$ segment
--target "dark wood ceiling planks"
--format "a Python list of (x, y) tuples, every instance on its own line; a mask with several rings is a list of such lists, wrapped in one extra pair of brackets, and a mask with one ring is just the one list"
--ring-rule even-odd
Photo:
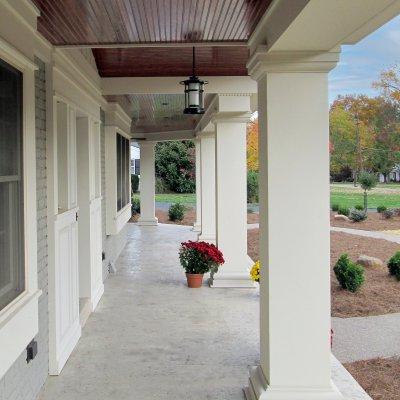
[[(92, 49), (100, 76), (105, 77), (130, 77), (163, 76), (187, 76), (192, 74), (192, 47), (174, 47), (170, 48), (164, 47), (148, 47), (144, 48), (123, 48), (101, 49)], [(196, 47), (196, 74), (202, 76), (243, 76), (247, 75), (246, 63), (248, 58), (248, 48), (243, 46), (225, 47), (207, 47)]]
[(145, 43), (226, 42), (246, 41), (273, 0), (61, 0), (33, 0), (41, 12), (38, 22), (38, 29), (53, 45), (89, 45), (112, 44)]

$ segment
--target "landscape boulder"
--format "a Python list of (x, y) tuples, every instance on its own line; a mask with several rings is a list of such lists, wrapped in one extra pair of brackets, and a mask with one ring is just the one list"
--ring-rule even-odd
[(349, 217), (348, 217), (344, 215), (338, 214), (334, 216), (334, 219), (340, 221), (349, 221), (347, 222), (351, 221)]
[(360, 255), (357, 260), (356, 263), (363, 266), (367, 268), (375, 268), (380, 269), (384, 268), (384, 264), (383, 261), (378, 258), (373, 257), (365, 255)]

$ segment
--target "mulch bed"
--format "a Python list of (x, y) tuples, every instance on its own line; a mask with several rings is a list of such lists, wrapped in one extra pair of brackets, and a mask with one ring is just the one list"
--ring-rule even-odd
[[(365, 282), (356, 294), (343, 290), (339, 285), (332, 269), (331, 274), (332, 316), (343, 317), (348, 317), (378, 315), (396, 312), (400, 312), (400, 283), (394, 278), (389, 276), (387, 268), (381, 269), (365, 269)], [(389, 242), (384, 240), (368, 238), (336, 232), (331, 232), (331, 264), (332, 268), (341, 254), (347, 253), (351, 259), (355, 261), (359, 255), (363, 254), (379, 258), (386, 263), (393, 254), (400, 249), (398, 244)], [(248, 230), (248, 253), (253, 260), (257, 260), (259, 256), (258, 250), (259, 246), (258, 229)]]
[(354, 229), (377, 231), (380, 230), (400, 230), (400, 217), (396, 216), (390, 219), (384, 219), (382, 215), (376, 212), (368, 212), (368, 218), (364, 221), (359, 222), (355, 222), (339, 221), (334, 219), (334, 215), (337, 213), (331, 212), (331, 226), (342, 227)]
[(344, 364), (345, 368), (349, 371), (364, 389), (374, 400), (400, 400), (400, 359), (398, 357), (385, 359), (380, 358)]

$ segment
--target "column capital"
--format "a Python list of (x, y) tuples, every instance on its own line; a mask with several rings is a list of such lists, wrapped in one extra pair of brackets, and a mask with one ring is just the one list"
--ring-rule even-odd
[(336, 66), (339, 60), (340, 54), (340, 47), (327, 51), (267, 51), (267, 46), (259, 46), (247, 63), (247, 67), (249, 74), (253, 79), (258, 80), (262, 78), (266, 73), (273, 72), (285, 72), (289, 73), (304, 72), (328, 72)]
[(250, 122), (252, 114), (251, 112), (220, 112), (212, 116), (211, 121), (214, 125), (218, 124), (219, 123), (246, 123)]
[(157, 143), (158, 142), (154, 141), (142, 140), (144, 141), (139, 141), (138, 143), (140, 147), (154, 147)]

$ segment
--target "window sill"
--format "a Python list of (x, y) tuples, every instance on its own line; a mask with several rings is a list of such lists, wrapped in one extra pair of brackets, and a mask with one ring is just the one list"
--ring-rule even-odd
[(0, 348), (2, 349), (0, 363), (0, 379), (4, 376), (7, 371), (22, 353), (25, 348), (38, 332), (38, 300), (42, 292), (39, 290), (34, 293), (25, 292), (12, 303), (0, 312)]
[(131, 205), (129, 202), (125, 207), (118, 211), (112, 222), (111, 226), (107, 226), (107, 234), (110, 235), (115, 235), (119, 233), (130, 219), (131, 217)]

